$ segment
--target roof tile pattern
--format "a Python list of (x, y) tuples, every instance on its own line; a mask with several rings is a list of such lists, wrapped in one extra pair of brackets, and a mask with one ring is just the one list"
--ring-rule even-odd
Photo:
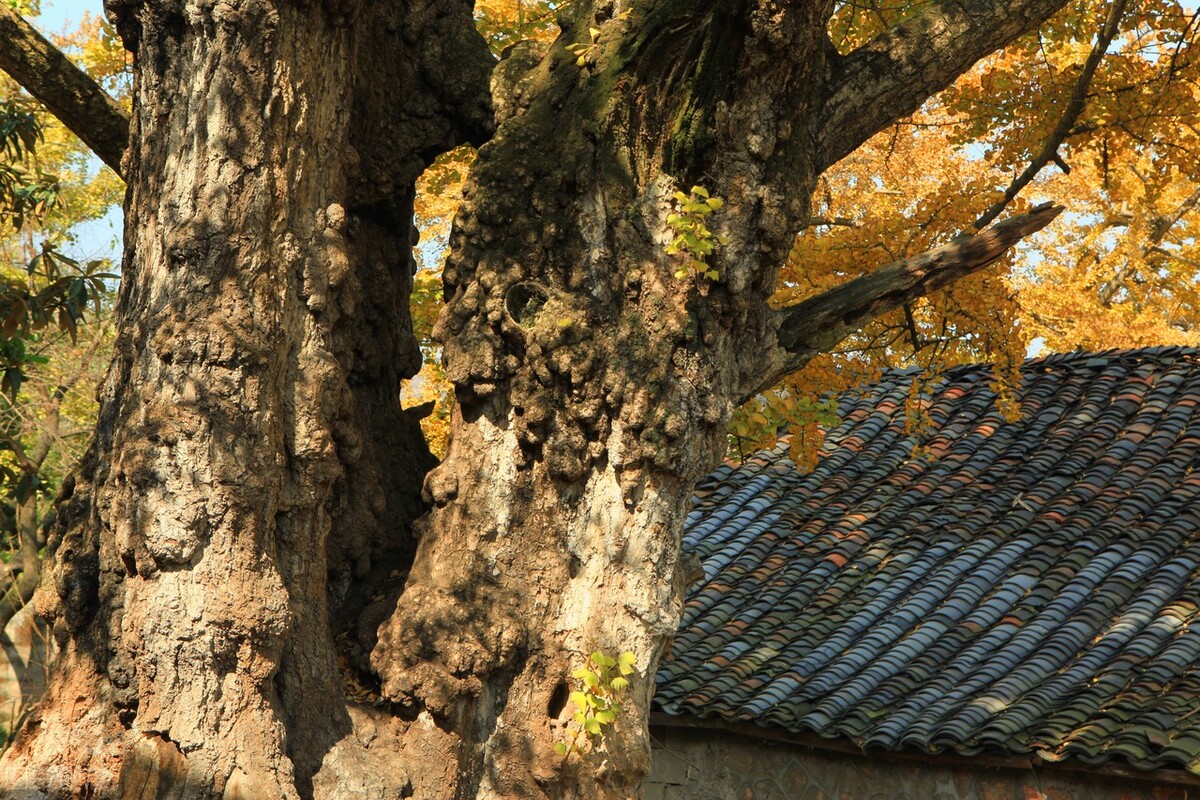
[(929, 390), (931, 425), (917, 436), (905, 434), (905, 405), (916, 373), (890, 372), (880, 383), (841, 398), (842, 424), (828, 434), (822, 459), (811, 474), (797, 473), (783, 444), (738, 466), (725, 465), (700, 485), (683, 546), (700, 557), (706, 577), (689, 590), (682, 627), (659, 673), (656, 707), (670, 714), (720, 718), (850, 739), (864, 747), (973, 754), (1037, 752), (1049, 761), (1070, 757), (1093, 765), (1115, 758), (1144, 769), (1178, 765), (1200, 773), (1200, 351), (1160, 349), (1052, 356), (1025, 363), (1020, 421), (1007, 424), (997, 410), (988, 367), (956, 367)]

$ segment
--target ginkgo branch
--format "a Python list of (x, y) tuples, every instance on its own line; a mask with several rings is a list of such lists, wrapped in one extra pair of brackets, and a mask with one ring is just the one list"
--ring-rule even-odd
[(1070, 168), (1062, 159), (1058, 151), (1069, 136), (1085, 106), (1089, 88), (1098, 67), (1116, 35), (1127, 4), (1127, 0), (1114, 0), (1102, 29), (1098, 34), (1062, 115), (1040, 151), (1011, 183), (1002, 197), (985, 210), (975, 222), (974, 229), (979, 230), (994, 221), (1025, 186), (1029, 184), (1048, 163), (1056, 163), (1064, 173), (1070, 173)]
[(1189, 266), (1200, 269), (1200, 261), (1188, 258), (1176, 252), (1165, 249), (1161, 247), (1156, 246), (1151, 248), (1151, 252), (1155, 252), (1168, 258)]
[(872, 272), (779, 312), (778, 346), (782, 352), (775, 369), (757, 377), (759, 383), (749, 387), (743, 396), (751, 397), (801, 367), (819, 353), (827, 351), (872, 320), (917, 298), (938, 290), (997, 261), (1016, 243), (1048, 225), (1064, 209), (1052, 204), (1043, 204), (1026, 213), (1011, 217), (978, 234), (962, 237), (942, 247), (880, 267)]
[(851, 218), (839, 216), (835, 217), (810, 217), (803, 227), (805, 229), (815, 227), (838, 227), (859, 228), (859, 223)]
[(1171, 216), (1155, 220), (1149, 240), (1141, 249), (1138, 259), (1127, 260), (1111, 279), (1104, 283), (1099, 291), (1099, 298), (1102, 305), (1108, 308), (1126, 280), (1136, 267), (1152, 252), (1157, 251), (1168, 253), (1159, 246), (1170, 230), (1188, 213), (1200, 204), (1200, 190), (1197, 190), (1182, 202)]
[(102, 161), (120, 175), (122, 157), (129, 140), (129, 118), (122, 108), (89, 76), (4, 2), (0, 4), (0, 68), (45, 105), (48, 110), (83, 141)]
[(940, 0), (845, 56), (831, 56), (830, 76), (824, 88), (820, 121), (814, 132), (818, 143), (818, 169), (832, 165), (896, 119), (912, 113), (932, 94), (943, 89), (973, 64), (1034, 27), (1065, 5), (1067, 0)]

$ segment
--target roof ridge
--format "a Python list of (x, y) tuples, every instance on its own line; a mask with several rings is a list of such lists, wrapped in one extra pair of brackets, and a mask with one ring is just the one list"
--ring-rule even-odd
[[(1073, 368), (1085, 367), (1090, 368), (1098, 366), (1097, 360), (1113, 363), (1142, 362), (1146, 361), (1165, 362), (1200, 360), (1200, 348), (1178, 345), (1159, 345), (1140, 348), (1115, 348), (1099, 351), (1079, 350), (1052, 353), (1024, 359), (1021, 365), (1022, 372), (1038, 367)], [(867, 382), (864, 386), (876, 384), (890, 378), (909, 377), (929, 372), (936, 368), (915, 366), (889, 368), (882, 371), (879, 380)], [(958, 376), (994, 367), (994, 362), (971, 362), (952, 365), (940, 370), (938, 374), (946, 376)]]

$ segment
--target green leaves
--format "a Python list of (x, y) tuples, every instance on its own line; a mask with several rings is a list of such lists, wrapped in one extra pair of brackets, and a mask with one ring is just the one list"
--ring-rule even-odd
[(29, 104), (18, 100), (2, 100), (0, 104), (0, 153), (8, 160), (15, 161), (32, 154), (42, 137), (41, 128), (33, 109)]
[(600, 651), (589, 654), (586, 664), (572, 671), (571, 676), (581, 684), (580, 688), (570, 693), (569, 698), (575, 710), (572, 715), (574, 734), (570, 742), (555, 744), (555, 752), (564, 757), (579, 750), (581, 737), (592, 737), (594, 746), (602, 742), (605, 728), (613, 724), (624, 709), (618, 701), (619, 695), (630, 687), (627, 676), (635, 673), (636, 655), (631, 652), (623, 652), (614, 658)]
[(7, 222), (18, 230), (28, 222), (41, 218), (48, 210), (59, 203), (59, 183), (57, 177), (39, 170), (32, 158), (42, 138), (42, 130), (32, 107), (24, 101), (0, 101), (0, 223)]
[(718, 197), (712, 197), (703, 186), (692, 186), (689, 195), (677, 190), (673, 196), (675, 210), (665, 220), (675, 235), (664, 251), (670, 256), (682, 256), (680, 265), (675, 272), (675, 278), (685, 280), (690, 276), (715, 281), (719, 279), (719, 272), (708, 264), (706, 259), (714, 253), (717, 246), (727, 244), (728, 239), (711, 231), (704, 220), (712, 214), (724, 207), (724, 201)]
[(593, 689), (599, 686), (599, 677), (597, 673), (585, 668), (580, 668), (573, 671), (572, 676), (582, 681), (586, 687)]
[(115, 281), (119, 276), (105, 271), (106, 263), (101, 260), (93, 260), (82, 264), (43, 243), (42, 250), (32, 258), (25, 268), (25, 278), (0, 274), (0, 338), (7, 339), (56, 326), (76, 340), (78, 323), (82, 321), (89, 306), (93, 306), (98, 316), (101, 310), (101, 299), (109, 293), (108, 281)]
[(576, 61), (576, 66), (582, 68), (586, 65), (588, 58), (594, 55), (599, 49), (598, 39), (600, 32), (597, 28), (589, 27), (589, 42), (583, 43), (576, 43), (568, 45), (566, 49), (573, 54), (577, 56)]
[(102, 301), (110, 292), (108, 282), (117, 280), (117, 275), (104, 271), (105, 261), (95, 260), (82, 264), (58, 252), (46, 244), (41, 251), (33, 257), (22, 273), (11, 274), (0, 273), (0, 392), (15, 400), (25, 379), (25, 367), (46, 362), (44, 357), (28, 351), (26, 343), (37, 340), (42, 330), (56, 328), (69, 335), (73, 343), (78, 340), (78, 328), (90, 306), (98, 317), (102, 312)]
[[(77, 341), (78, 327), (89, 305), (94, 305), (99, 315), (101, 298), (109, 292), (107, 281), (116, 279), (115, 275), (103, 271), (105, 263), (96, 259), (83, 265), (44, 243), (21, 272), (0, 271), (0, 371), (0, 391), (15, 399), (24, 379), (23, 367), (32, 362), (23, 345), (35, 332), (56, 326)], [(42, 130), (32, 108), (21, 101), (0, 101), (0, 223), (8, 223), (18, 230), (41, 217), (59, 202), (58, 178), (36, 171), (31, 159), (42, 139)]]

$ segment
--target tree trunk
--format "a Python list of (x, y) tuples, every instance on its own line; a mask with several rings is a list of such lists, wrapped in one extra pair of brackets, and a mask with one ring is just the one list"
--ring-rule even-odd
[[(513, 112), (478, 158), (445, 273), (448, 307), (437, 328), (460, 405), (448, 456), (425, 483), (435, 509), (425, 524), (414, 570), (373, 657), (389, 700), (429, 714), (461, 739), (459, 784), (421, 797), (626, 797), (650, 763), (646, 722), (655, 666), (678, 622), (684, 575), (678, 564), (679, 539), (693, 484), (724, 454), (724, 427), (748, 375), (772, 354), (773, 317), (765, 302), (792, 238), (790, 222), (804, 216), (816, 171), (807, 139), (781, 133), (776, 122), (749, 138), (740, 124), (751, 118), (769, 120), (775, 107), (811, 108), (817, 83), (802, 75), (780, 82), (794, 62), (777, 60), (785, 46), (809, 47), (800, 63), (820, 74), (824, 40), (782, 42), (777, 26), (746, 19), (743, 4), (676, 4), (642, 19), (592, 18), (585, 7), (543, 63), (518, 81), (504, 105)], [(577, 688), (571, 675), (595, 651), (636, 654), (638, 671), (614, 728), (564, 756), (554, 746), (575, 740), (566, 688)], [(711, 224), (730, 240), (713, 260), (721, 278), (675, 277), (681, 261), (667, 254), (672, 192), (698, 181), (729, 202)], [(579, 66), (565, 47), (595, 25), (604, 50)], [(764, 179), (784, 161), (790, 166), (788, 192), (771, 191)]]
[[(473, 168), (444, 275), (448, 306), (436, 329), (459, 403), (447, 458), (425, 481), (433, 512), (420, 526), (421, 540), (412, 574), (372, 657), (387, 697), (411, 713), (425, 714), (454, 745), (459, 768), (455, 784), (421, 787), (420, 798), (624, 798), (634, 793), (649, 764), (648, 711), (656, 665), (677, 626), (688, 569), (679, 563), (679, 541), (694, 482), (720, 462), (731, 409), (787, 359), (776, 331), (783, 319), (766, 305), (818, 177), (845, 145), (856, 145), (885, 123), (865, 109), (825, 145), (824, 123), (858, 101), (840, 82), (848, 80), (866, 96), (888, 84), (907, 93), (888, 113), (904, 113), (965, 68), (963, 52), (946, 53), (957, 28), (962, 42), (980, 36), (949, 14), (909, 33), (907, 63), (884, 75), (834, 54), (824, 33), (831, 3), (572, 3), (562, 36), (541, 60), (513, 57), (493, 78), (502, 122)], [(638, 670), (616, 724), (600, 736), (579, 737), (566, 696), (580, 684), (572, 675), (597, 650), (610, 656), (632, 651)], [(694, 183), (727, 202), (706, 221), (722, 240), (706, 264), (718, 277), (698, 273), (666, 248), (679, 231), (669, 216)], [(1017, 35), (1005, 8), (994, 8), (993, 36)], [(869, 318), (896, 300), (862, 297)], [(1025, 12), (1045, 16), (1056, 6), (1044, 3)]]
[[(407, 569), (412, 540), (397, 537), (418, 509), (414, 488), (426, 465), (413, 425), (396, 406), (397, 379), (417, 366), (407, 315), (412, 184), (424, 163), (457, 140), (483, 137), (489, 124), (478, 41), (458, 0), (388, 4), (164, 1), (111, 6), (138, 59), (133, 147), (124, 164), (131, 188), (117, 358), (106, 382), (98, 437), (77, 479), (65, 486), (41, 610), (53, 619), (64, 656), (43, 710), (4, 759), (2, 780), (60, 797), (81, 786), (102, 797), (627, 798), (648, 767), (647, 715), (656, 664), (676, 626), (687, 572), (679, 563), (679, 538), (693, 484), (720, 459), (731, 407), (789, 358), (767, 301), (820, 171), (996, 47), (1037, 24), (1065, 0), (964, 0), (934, 5), (850, 56), (837, 56), (824, 35), (832, 4), (742, 0), (577, 0), (560, 39), (544, 57), (520, 45), (494, 76), (500, 129), (479, 154), (444, 275), (448, 306), (437, 327), (458, 400), (448, 458), (423, 483), (433, 513), (419, 522), (415, 558), (401, 593), (392, 573)], [(579, 735), (568, 696), (591, 653), (634, 653), (637, 668), (614, 724), (600, 736)], [(672, 194), (696, 183), (727, 201), (707, 222), (722, 241), (701, 271), (666, 251), (678, 228)], [(387, 713), (344, 701), (334, 635), (379, 675)], [(368, 601), (387, 588), (395, 609)]]
[[(411, 277), (413, 182), (434, 155), (468, 138), (479, 140), (491, 125), (486, 83), (489, 60), (471, 25), (469, 5), (453, 0), (393, 4), (248, 2), (229, 4), (188, 0), (108, 5), (137, 60), (132, 145), (124, 164), (130, 190), (115, 360), (104, 383), (98, 434), (77, 476), (64, 487), (50, 548), (56, 555), (38, 604), (61, 645), (60, 664), (41, 710), (5, 757), (2, 786), (54, 796), (288, 798), (312, 796), (316, 774), (354, 756), (353, 748), (332, 749), (364, 716), (347, 708), (332, 634), (346, 633), (383, 578), (413, 549), (406, 525), (419, 510), (420, 477), (431, 462), (415, 424), (398, 407), (399, 380), (420, 366), (406, 306)], [(407, 781), (397, 769), (375, 775), (395, 797)], [(457, 52), (452, 70), (438, 52), (411, 44), (429, 39)], [(366, 796), (338, 789), (327, 796)]]

